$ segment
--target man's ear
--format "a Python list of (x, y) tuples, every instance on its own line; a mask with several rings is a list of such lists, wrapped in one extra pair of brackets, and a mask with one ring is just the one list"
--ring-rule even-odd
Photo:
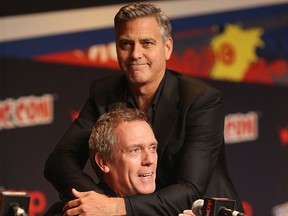
[(94, 157), (96, 163), (102, 171), (104, 173), (108, 173), (110, 170), (109, 166), (107, 164), (106, 159), (105, 161), (101, 153), (97, 152), (95, 155), (95, 159)]
[(173, 50), (173, 41), (172, 37), (169, 37), (166, 42), (165, 45), (165, 55), (166, 61), (169, 60)]

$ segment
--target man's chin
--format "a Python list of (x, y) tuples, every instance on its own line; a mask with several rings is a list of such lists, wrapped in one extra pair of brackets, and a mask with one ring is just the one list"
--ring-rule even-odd
[(145, 188), (143, 189), (142, 187), (140, 191), (139, 189), (139, 194), (150, 194), (154, 192), (155, 191), (155, 187), (150, 187), (152, 188)]

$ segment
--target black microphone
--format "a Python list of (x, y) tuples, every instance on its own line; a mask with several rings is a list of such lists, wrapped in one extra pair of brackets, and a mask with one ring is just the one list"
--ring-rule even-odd
[(17, 203), (11, 203), (9, 206), (8, 212), (8, 216), (28, 216), (28, 215), (24, 209), (20, 207), (21, 206)]
[(29, 209), (30, 197), (26, 192), (16, 191), (1, 191), (0, 194), (0, 215), (11, 216), (28, 216), (29, 214)]
[(246, 216), (245, 214), (234, 210), (235, 206), (235, 200), (229, 200), (225, 198), (211, 198), (205, 197), (203, 201), (203, 199), (199, 199), (192, 203), (192, 212), (197, 216), (242, 216)]

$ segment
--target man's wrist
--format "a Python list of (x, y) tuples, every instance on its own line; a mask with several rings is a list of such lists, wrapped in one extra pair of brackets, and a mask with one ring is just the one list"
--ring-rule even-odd
[(125, 216), (127, 215), (126, 210), (125, 202), (123, 198), (110, 198), (114, 200), (112, 201), (113, 205), (113, 212), (114, 214), (112, 215), (119, 216)]

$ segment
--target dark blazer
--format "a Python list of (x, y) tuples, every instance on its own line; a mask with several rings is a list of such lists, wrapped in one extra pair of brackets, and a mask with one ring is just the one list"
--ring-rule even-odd
[[(224, 125), (223, 102), (222, 93), (201, 81), (189, 76), (166, 70), (166, 78), (156, 106), (155, 115), (152, 125), (158, 144), (157, 192), (149, 195), (138, 195), (125, 197), (127, 215), (153, 215), (174, 216), (186, 209), (190, 209), (192, 202), (204, 196), (215, 197), (225, 197), (237, 200), (237, 209), (242, 211), (241, 202), (238, 198), (236, 191), (229, 177), (226, 165), (223, 133)], [(93, 82), (91, 86), (90, 97), (84, 106), (78, 118), (72, 125), (47, 160), (45, 168), (45, 176), (56, 188), (61, 194), (67, 197), (71, 194), (71, 188), (75, 187), (79, 190), (99, 190), (90, 178), (82, 172), (88, 157), (88, 150), (87, 143), (92, 128), (97, 118), (116, 103), (125, 101), (125, 94), (128, 84), (124, 77), (116, 75), (112, 77), (105, 78)]]

